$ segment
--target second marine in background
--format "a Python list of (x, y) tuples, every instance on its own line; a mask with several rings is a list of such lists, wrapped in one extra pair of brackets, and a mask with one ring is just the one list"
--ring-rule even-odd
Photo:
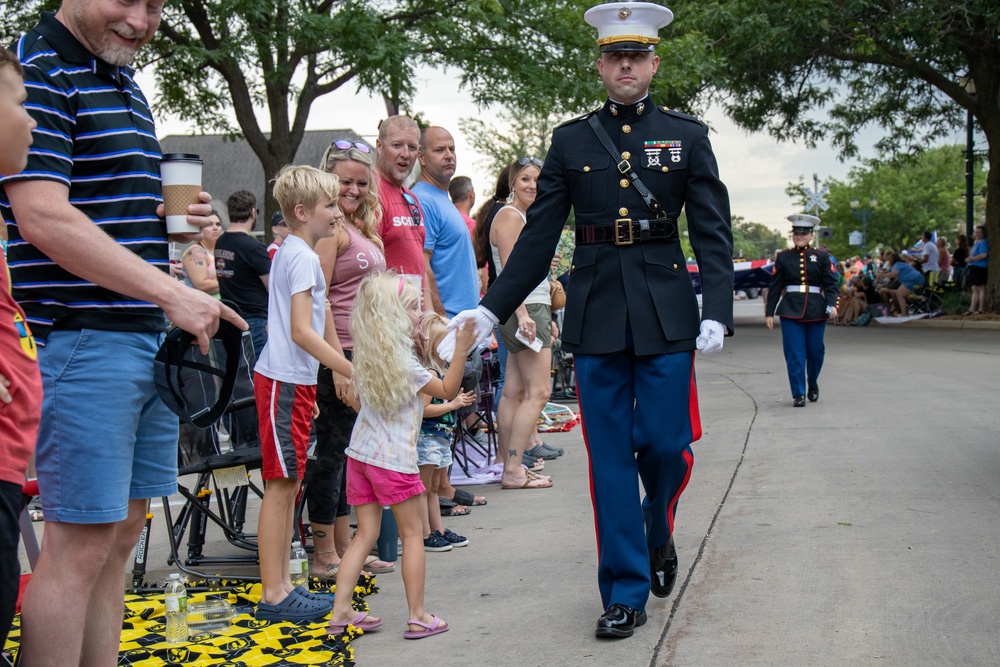
[(792, 224), (793, 248), (777, 254), (769, 287), (765, 312), (768, 329), (773, 329), (774, 314), (780, 317), (784, 352), (794, 407), (805, 407), (807, 393), (810, 403), (819, 400), (818, 379), (825, 356), (824, 334), (826, 321), (836, 317), (839, 292), (829, 253), (812, 247), (813, 230), (821, 221), (813, 215), (796, 214), (788, 217)]

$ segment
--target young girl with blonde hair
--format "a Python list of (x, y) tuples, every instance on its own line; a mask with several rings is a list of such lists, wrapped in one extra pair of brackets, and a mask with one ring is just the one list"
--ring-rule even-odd
[[(403, 544), (402, 572), (409, 616), (405, 639), (419, 639), (448, 631), (449, 625), (424, 609), (425, 564), (421, 510), (423, 487), (418, 474), (416, 440), (423, 414), (422, 393), (450, 401), (460, 389), (464, 368), (460, 362), (452, 365), (441, 380), (433, 376), (416, 357), (416, 345), (420, 315), (419, 293), (412, 284), (394, 272), (370, 274), (360, 283), (349, 325), (354, 342), (353, 381), (361, 406), (348, 450), (347, 499), (355, 508), (359, 530), (343, 555), (337, 577), (337, 589), (347, 593), (336, 596), (328, 633), (341, 634), (351, 624), (365, 632), (382, 626), (382, 619), (352, 610), (352, 592), (367, 556), (378, 537), (383, 506), (391, 506)], [(456, 358), (464, 358), (475, 342), (473, 326), (465, 326), (456, 333)]]
[[(334, 235), (317, 243), (316, 249), (328, 288), (327, 295), (332, 317), (326, 332), (327, 341), (348, 359), (352, 358), (354, 343), (349, 331), (349, 320), (357, 290), (364, 277), (373, 272), (386, 270), (382, 242), (377, 233), (377, 222), (382, 215), (372, 172), (373, 160), (370, 147), (366, 143), (338, 140), (331, 143), (320, 162), (320, 169), (333, 175), (339, 182), (339, 204), (344, 220)], [(320, 413), (316, 420), (316, 442), (315, 457), (310, 463), (305, 492), (314, 543), (314, 559), (309, 573), (322, 579), (335, 578), (343, 554), (350, 542), (350, 507), (346, 499), (345, 480), (347, 461), (346, 451), (357, 415), (351, 406), (353, 394), (349, 378), (321, 365), (317, 379), (317, 402)], [(370, 555), (365, 564), (366, 573), (394, 572), (394, 565)]]

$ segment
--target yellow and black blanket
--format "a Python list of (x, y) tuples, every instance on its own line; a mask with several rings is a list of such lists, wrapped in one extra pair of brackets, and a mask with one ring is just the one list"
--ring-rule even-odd
[[(260, 596), (260, 583), (230, 586), (223, 582), (224, 593), (191, 593), (190, 601), (206, 600), (209, 596), (227, 598), (239, 614), (230, 628), (219, 633), (192, 635), (186, 644), (168, 644), (165, 640), (165, 611), (163, 594), (125, 595), (126, 607), (118, 663), (119, 667), (154, 667), (180, 665), (191, 666), (238, 667), (311, 665), (318, 666), (354, 666), (353, 649), (349, 642), (362, 632), (350, 625), (347, 632), (335, 636), (326, 634), (327, 620), (306, 624), (280, 623), (255, 620), (253, 613)], [(368, 611), (364, 597), (377, 592), (374, 577), (361, 577), (354, 591), (354, 607), (359, 611)], [(20, 630), (20, 616), (16, 616), (5, 649), (14, 656), (19, 648)], [(330, 593), (335, 586), (324, 586), (314, 579), (309, 587), (314, 593)]]

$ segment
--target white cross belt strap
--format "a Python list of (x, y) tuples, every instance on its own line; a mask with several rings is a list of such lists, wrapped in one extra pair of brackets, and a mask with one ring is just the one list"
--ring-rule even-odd
[(811, 293), (821, 293), (821, 289), (819, 286), (809, 285), (792, 285), (785, 288), (786, 292)]

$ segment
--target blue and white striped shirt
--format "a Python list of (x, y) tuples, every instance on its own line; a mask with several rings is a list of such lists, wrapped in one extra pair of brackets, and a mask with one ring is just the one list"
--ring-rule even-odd
[[(19, 39), (12, 48), (22, 61), (28, 98), (24, 105), (37, 123), (26, 168), (18, 175), (0, 178), (0, 209), (10, 237), (8, 255), (14, 297), (24, 310), (40, 346), (52, 328), (151, 331), (163, 329), (166, 321), (160, 308), (88, 282), (67, 271), (22, 238), (3, 184), (21, 180), (49, 180), (64, 184), (69, 188), (69, 202), (124, 247), (165, 271), (169, 269), (168, 250), (164, 221), (156, 216), (155, 209), (162, 200), (159, 167), (161, 154), (149, 105), (134, 79), (134, 69), (110, 65), (92, 55), (52, 13), (44, 12), (38, 25)], [(96, 256), (91, 259), (98, 263), (106, 259)]]

